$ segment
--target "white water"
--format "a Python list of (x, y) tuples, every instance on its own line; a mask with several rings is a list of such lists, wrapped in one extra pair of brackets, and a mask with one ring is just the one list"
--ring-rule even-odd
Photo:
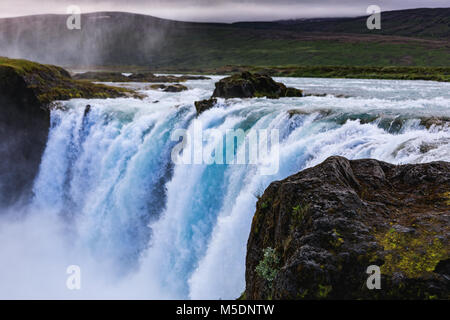
[[(313, 166), (333, 155), (341, 155), (351, 159), (374, 158), (394, 163), (415, 163), (439, 160), (450, 161), (450, 128), (422, 127), (418, 118), (428, 116), (450, 116), (450, 84), (420, 81), (347, 80), (335, 79), (279, 79), (287, 84), (315, 93), (348, 94), (351, 98), (322, 97), (288, 98), (278, 100), (254, 99), (220, 101), (220, 106), (207, 111), (198, 117), (206, 132), (211, 129), (280, 129), (280, 169), (275, 176), (261, 176), (254, 165), (174, 165), (169, 157), (175, 143), (170, 140), (171, 133), (178, 128), (190, 128), (195, 118), (194, 101), (209, 97), (218, 78), (206, 81), (189, 81), (189, 91), (178, 93), (146, 91), (147, 99), (73, 100), (65, 103), (66, 110), (52, 111), (52, 123), (48, 143), (34, 187), (35, 197), (27, 208), (4, 215), (0, 222), (0, 298), (64, 298), (223, 299), (238, 297), (244, 289), (246, 244), (257, 197), (272, 181), (282, 179), (307, 167)], [(82, 272), (82, 290), (72, 292), (66, 288), (66, 268), (70, 265), (80, 265)], [(288, 111), (293, 109), (309, 111), (289, 118)], [(366, 119), (373, 116), (379, 120), (364, 124), (357, 119)], [(394, 118), (406, 119), (401, 127), (395, 127)], [(83, 118), (86, 103), (92, 106), (91, 112)]]

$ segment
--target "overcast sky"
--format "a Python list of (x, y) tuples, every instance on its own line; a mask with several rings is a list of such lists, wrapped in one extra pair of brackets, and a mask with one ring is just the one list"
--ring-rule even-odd
[(105, 11), (122, 11), (148, 14), (164, 18), (188, 21), (208, 21), (227, 22), (257, 20), (272, 20), (296, 18), (353, 16), (364, 15), (368, 6), (374, 4), (380, 6), (383, 11), (399, 9), (426, 7), (450, 7), (450, 0), (320, 0), (0, 0), (0, 17), (6, 17), (47, 13), (60, 13), (65, 14), (68, 5), (78, 5), (82, 12)]

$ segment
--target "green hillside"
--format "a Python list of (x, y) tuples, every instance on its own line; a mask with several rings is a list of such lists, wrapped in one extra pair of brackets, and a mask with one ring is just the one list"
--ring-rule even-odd
[(448, 35), (450, 8), (440, 9), (419, 9), (387, 12), (382, 14), (382, 31), (369, 31), (365, 24), (366, 18), (321, 19), (259, 23), (214, 24), (208, 23), (189, 23), (166, 20), (144, 15), (114, 12), (91, 13), (82, 16), (82, 30), (69, 30), (65, 27), (67, 15), (47, 15), (0, 19), (0, 55), (27, 59), (75, 68), (88, 68), (103, 66), (111, 68), (119, 66), (163, 70), (186, 71), (202, 69), (214, 69), (229, 65), (238, 66), (275, 66), (279, 67), (296, 66), (401, 66), (450, 67), (450, 41)]

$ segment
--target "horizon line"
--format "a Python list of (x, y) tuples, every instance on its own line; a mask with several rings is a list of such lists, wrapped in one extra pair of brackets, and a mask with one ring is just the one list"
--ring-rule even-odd
[[(130, 11), (91, 11), (87, 12), (82, 12), (81, 16), (85, 15), (96, 14), (105, 14), (118, 13), (142, 16), (150, 17), (162, 20), (186, 23), (214, 24), (228, 24), (228, 25), (240, 23), (271, 23), (282, 21), (308, 20), (325, 19), (337, 19), (356, 18), (360, 18), (369, 16), (368, 14), (364, 15), (352, 15), (346, 16), (342, 15), (338, 16), (323, 16), (300, 18), (302, 17), (295, 18), (295, 17), (283, 19), (269, 20), (246, 20), (231, 22), (209, 21), (180, 20), (165, 18), (150, 14), (134, 12)], [(0, 20), (13, 19), (48, 16), (69, 16), (72, 14), (54, 13), (38, 13), (40, 14), (35, 14), (12, 16), (0, 17)], [(381, 11), (381, 13), (393, 12), (406, 11), (410, 11), (423, 9), (430, 10), (435, 10), (450, 9), (450, 7), (420, 7), (416, 8), (401, 9)]]

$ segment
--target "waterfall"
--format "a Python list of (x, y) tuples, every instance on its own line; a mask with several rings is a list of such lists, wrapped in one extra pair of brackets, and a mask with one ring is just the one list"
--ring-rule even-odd
[[(393, 163), (414, 163), (438, 160), (450, 161), (450, 135), (448, 126), (427, 128), (419, 123), (424, 116), (448, 116), (449, 94), (447, 83), (367, 80), (281, 79), (285, 83), (314, 91), (326, 86), (329, 90), (349, 92), (358, 97), (338, 98), (334, 96), (279, 99), (243, 99), (219, 100), (219, 105), (197, 116), (193, 103), (210, 95), (214, 80), (187, 83), (189, 90), (181, 93), (166, 93), (149, 90), (147, 99), (70, 100), (60, 109), (52, 111), (50, 133), (38, 176), (34, 186), (34, 197), (28, 209), (29, 226), (22, 230), (18, 221), (0, 224), (0, 228), (21, 234), (24, 230), (34, 230), (27, 244), (32, 247), (35, 239), (46, 239), (36, 244), (45, 261), (61, 260), (60, 265), (79, 264), (86, 275), (85, 284), (91, 289), (70, 297), (87, 297), (227, 299), (237, 298), (245, 288), (245, 262), (246, 246), (257, 198), (271, 182), (282, 179), (303, 169), (319, 164), (329, 156), (340, 155), (350, 159), (373, 158)], [(201, 122), (205, 137), (213, 132), (242, 129), (247, 133), (259, 129), (277, 130), (279, 134), (279, 170), (273, 175), (261, 175), (256, 164), (177, 164), (172, 161), (171, 151), (178, 142), (171, 138), (176, 129), (192, 130), (196, 121)], [(65, 289), (56, 280), (47, 285), (57, 288), (46, 294), (34, 293), (39, 297), (57, 295)], [(57, 225), (57, 230), (40, 229), (41, 220)], [(56, 266), (51, 270), (39, 270), (43, 277), (49, 277), (58, 272)], [(203, 141), (203, 150), (213, 150), (217, 141)], [(53, 253), (49, 234), (54, 234), (58, 247)], [(3, 278), (9, 265), (0, 265)], [(0, 296), (7, 294), (0, 288)], [(189, 142), (185, 148), (194, 148)], [(244, 142), (238, 148), (246, 148)]]

